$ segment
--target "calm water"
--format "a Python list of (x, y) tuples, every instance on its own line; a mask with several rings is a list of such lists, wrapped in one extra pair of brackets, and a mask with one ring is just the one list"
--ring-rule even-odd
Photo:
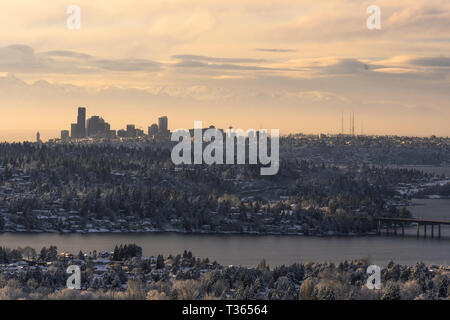
[(373, 263), (385, 265), (391, 258), (400, 263), (414, 264), (418, 261), (429, 263), (450, 265), (450, 239), (443, 240), (419, 239), (412, 237), (335, 237), (331, 238), (282, 236), (208, 235), (174, 234), (95, 234), (86, 235), (76, 234), (65, 235), (55, 234), (2, 234), (0, 238), (0, 242), (2, 246), (14, 247), (31, 245), (37, 249), (51, 244), (57, 245), (58, 249), (76, 253), (81, 249), (86, 252), (94, 249), (101, 250), (112, 250), (115, 244), (126, 243), (135, 243), (143, 247), (144, 255), (154, 255), (161, 253), (165, 255), (181, 253), (185, 249), (191, 250), (198, 257), (208, 257), (225, 265), (232, 264), (236, 265), (255, 266), (263, 256), (272, 266), (297, 262), (315, 261), (319, 262), (328, 261), (338, 262), (342, 260), (369, 257)]
[[(443, 239), (415, 238), (415, 227), (406, 230), (407, 236), (403, 238), (394, 236), (340, 237), (263, 236), (237, 235), (205, 235), (169, 233), (151, 234), (128, 233), (124, 234), (115, 233), (101, 234), (0, 234), (0, 245), (12, 248), (28, 246), (32, 246), (38, 250), (44, 246), (55, 245), (61, 250), (77, 253), (80, 249), (85, 252), (95, 250), (112, 250), (116, 244), (136, 243), (142, 247), (145, 255), (149, 256), (161, 253), (165, 255), (181, 253), (184, 249), (191, 250), (196, 256), (209, 258), (226, 265), (232, 265), (255, 266), (264, 257), (272, 266), (297, 262), (314, 261), (318, 262), (329, 261), (338, 262), (346, 259), (369, 258), (373, 263), (384, 265), (392, 259), (399, 263), (414, 264), (420, 260), (426, 263), (450, 265), (450, 228), (442, 228)], [(450, 219), (450, 200), (427, 200), (418, 199), (414, 201), (420, 205), (409, 207), (414, 215), (426, 218)]]
[[(235, 235), (202, 235), (169, 233), (159, 234), (138, 234), (134, 233), (120, 234), (116, 233), (98, 234), (0, 234), (0, 246), (6, 246), (11, 248), (31, 246), (39, 250), (44, 246), (55, 245), (61, 250), (77, 253), (80, 249), (85, 252), (95, 250), (112, 250), (116, 244), (136, 243), (142, 247), (146, 256), (155, 255), (161, 253), (165, 255), (182, 253), (183, 249), (190, 250), (198, 257), (208, 257), (225, 265), (232, 265), (254, 266), (264, 257), (272, 266), (297, 262), (316, 261), (316, 262), (331, 261), (336, 262), (348, 259), (369, 258), (372, 263), (384, 265), (391, 260), (405, 264), (414, 264), (420, 260), (426, 263), (450, 265), (450, 227), (442, 228), (443, 239), (415, 238), (416, 229), (413, 227), (406, 230), (407, 236), (403, 238), (394, 236), (340, 237), (263, 236)], [(450, 220), (450, 200), (440, 199), (417, 199), (413, 201), (418, 205), (409, 207), (415, 217), (441, 219)], [(432, 234), (428, 229), (428, 235)]]

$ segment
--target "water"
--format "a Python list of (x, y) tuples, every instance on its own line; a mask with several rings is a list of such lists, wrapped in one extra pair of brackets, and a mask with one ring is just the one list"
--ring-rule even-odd
[[(372, 263), (385, 266), (390, 260), (409, 265), (422, 261), (426, 263), (450, 265), (450, 226), (442, 227), (443, 239), (416, 238), (416, 227), (406, 228), (407, 237), (393, 236), (335, 237), (268, 236), (234, 235), (208, 235), (165, 233), (155, 234), (120, 233), (96, 234), (0, 234), (0, 245), (12, 248), (30, 246), (39, 251), (43, 246), (56, 245), (60, 251), (68, 251), (76, 254), (80, 250), (87, 252), (95, 250), (112, 250), (116, 244), (136, 243), (143, 248), (144, 255), (148, 256), (160, 254), (168, 255), (182, 253), (184, 249), (192, 251), (197, 257), (207, 257), (225, 265), (239, 265), (252, 267), (257, 265), (261, 258), (265, 258), (271, 266), (309, 261), (320, 262), (328, 261), (337, 262), (347, 259), (369, 258)], [(417, 205), (409, 207), (414, 216), (422, 218), (450, 220), (450, 199), (414, 199)], [(428, 229), (428, 237), (432, 231)]]
[(184, 249), (191, 250), (197, 257), (208, 257), (225, 265), (256, 266), (263, 256), (272, 266), (297, 262), (313, 261), (318, 262), (330, 261), (337, 262), (347, 259), (368, 258), (374, 263), (384, 265), (392, 259), (399, 263), (414, 264), (419, 261), (429, 263), (450, 265), (450, 239), (443, 240), (408, 237), (332, 237), (262, 236), (234, 235), (202, 235), (169, 233), (157, 234), (131, 234), (91, 234), (87, 235), (79, 234), (0, 234), (0, 242), (2, 246), (15, 247), (31, 246), (37, 249), (52, 244), (57, 246), (61, 250), (77, 253), (80, 249), (86, 252), (94, 250), (112, 250), (115, 244), (135, 243), (142, 247), (144, 255), (149, 256), (161, 253), (165, 255), (182, 253)]

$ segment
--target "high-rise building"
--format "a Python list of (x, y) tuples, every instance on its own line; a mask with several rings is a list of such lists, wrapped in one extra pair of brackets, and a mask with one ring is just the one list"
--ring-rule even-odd
[(158, 131), (158, 125), (154, 123), (153, 125), (152, 123), (152, 125), (148, 127), (148, 136), (152, 137), (156, 135), (157, 135)]
[(78, 109), (77, 122), (71, 124), (71, 137), (75, 139), (83, 138), (86, 137), (86, 108), (82, 107), (79, 107)]
[(69, 139), (69, 131), (67, 130), (62, 130), (61, 133), (61, 140), (65, 141)]
[(36, 140), (38, 143), (41, 142), (40, 134), (38, 131), (36, 135)]
[(136, 128), (135, 131), (135, 136), (139, 137), (144, 136), (144, 131), (142, 129)]
[(167, 116), (163, 116), (158, 119), (158, 125), (159, 133), (164, 134), (168, 132), (168, 120)]
[(128, 124), (126, 127), (127, 136), (130, 137), (134, 137), (136, 136), (136, 132), (135, 125), (133, 124)]
[(78, 137), (78, 124), (76, 123), (72, 123), (71, 126), (71, 138), (73, 139), (77, 139)]
[(105, 123), (104, 119), (98, 116), (91, 116), (87, 121), (87, 135), (90, 136), (107, 136), (109, 133), (110, 129), (110, 125), (106, 122)]
[(78, 110), (78, 114), (77, 121), (79, 138), (84, 138), (86, 135), (86, 108), (82, 107), (79, 107)]

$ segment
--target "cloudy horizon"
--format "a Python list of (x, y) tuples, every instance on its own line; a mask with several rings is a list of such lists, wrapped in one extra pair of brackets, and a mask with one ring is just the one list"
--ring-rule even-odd
[[(70, 123), (75, 121), (77, 106), (87, 107), (88, 116), (101, 115), (117, 130), (132, 122), (145, 129), (161, 115), (168, 115), (170, 129), (191, 127), (196, 119), (218, 127), (261, 128), (279, 128), (282, 134), (298, 132), (309, 133), (339, 133), (341, 129), (341, 112), (345, 115), (345, 132), (349, 132), (348, 118), (351, 112), (356, 114), (356, 133), (383, 134), (426, 136), (432, 135), (449, 136), (450, 60), (448, 53), (450, 46), (450, 5), (448, 1), (434, 0), (413, 2), (400, 0), (370, 2), (353, 0), (316, 2), (304, 0), (232, 1), (214, 4), (204, 0), (189, 1), (181, 0), (143, 2), (135, 0), (109, 2), (80, 0), (76, 3), (81, 9), (81, 30), (69, 30), (66, 26), (68, 2), (19, 0), (5, 2), (0, 16), (5, 34), (0, 41), (0, 85), (1, 99), (0, 141), (32, 140), (34, 131), (42, 131), (44, 139), (58, 136), (59, 130), (70, 128)], [(382, 30), (368, 30), (366, 8), (373, 3), (381, 7)]]

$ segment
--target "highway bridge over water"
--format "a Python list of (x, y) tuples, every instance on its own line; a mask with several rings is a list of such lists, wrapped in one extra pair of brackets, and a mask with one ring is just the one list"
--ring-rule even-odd
[(405, 226), (410, 225), (414, 223), (417, 225), (417, 237), (421, 236), (420, 235), (420, 227), (423, 226), (423, 234), (426, 239), (427, 235), (427, 227), (430, 227), (431, 238), (434, 238), (435, 234), (435, 225), (437, 228), (437, 236), (441, 239), (441, 225), (450, 225), (450, 221), (446, 220), (432, 220), (428, 219), (406, 218), (392, 218), (376, 217), (377, 225), (377, 233), (381, 234), (383, 228), (385, 228), (387, 234), (390, 234), (390, 230), (392, 230), (394, 235), (399, 234), (398, 229), (401, 229), (401, 235), (404, 236), (405, 234)]

